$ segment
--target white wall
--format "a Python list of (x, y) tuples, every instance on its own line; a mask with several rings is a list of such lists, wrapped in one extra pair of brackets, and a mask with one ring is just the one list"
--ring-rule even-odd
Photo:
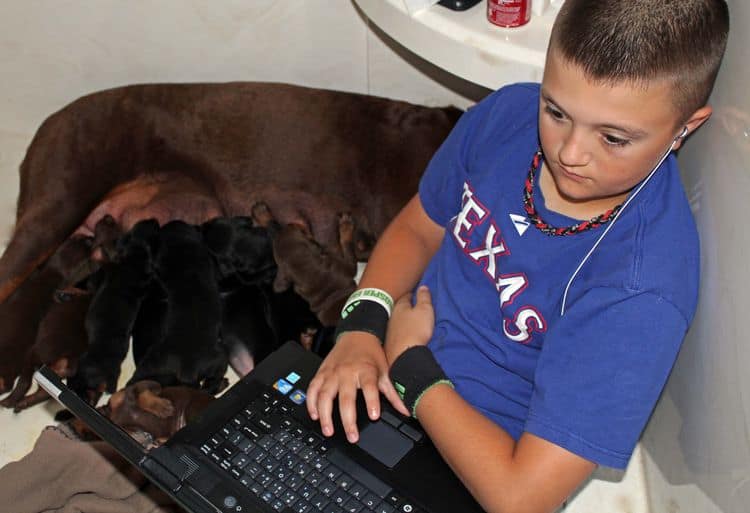
[(750, 4), (745, 0), (728, 0), (732, 21), (729, 49), (711, 102), (716, 110), (708, 125), (698, 131), (679, 155), (685, 184), (692, 202), (701, 238), (702, 276), (699, 309), (666, 390), (643, 439), (647, 478), (652, 512), (657, 513), (747, 513), (750, 509), (750, 346), (746, 322), (750, 317), (750, 236), (747, 227), (750, 186), (750, 97), (748, 93), (750, 33)]

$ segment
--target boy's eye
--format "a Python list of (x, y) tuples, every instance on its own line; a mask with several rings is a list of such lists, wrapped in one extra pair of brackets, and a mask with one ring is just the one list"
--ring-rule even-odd
[(550, 105), (545, 106), (545, 112), (546, 112), (552, 116), (555, 120), (563, 120), (564, 118), (564, 114)]
[(603, 135), (606, 144), (613, 146), (624, 146), (630, 143), (629, 139), (624, 139), (619, 137), (607, 134)]

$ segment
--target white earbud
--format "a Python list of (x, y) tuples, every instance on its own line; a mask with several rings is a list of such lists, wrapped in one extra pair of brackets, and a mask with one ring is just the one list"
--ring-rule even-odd
[(687, 136), (689, 130), (687, 126), (685, 126), (682, 131), (674, 140), (670, 149), (674, 149), (674, 145), (679, 141)]

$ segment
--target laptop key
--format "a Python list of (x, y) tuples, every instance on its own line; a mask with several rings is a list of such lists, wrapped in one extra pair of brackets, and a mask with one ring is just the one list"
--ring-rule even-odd
[(323, 480), (318, 486), (318, 490), (325, 495), (330, 497), (334, 492), (337, 488), (337, 485), (333, 482), (327, 479)]
[(308, 501), (316, 508), (322, 510), (330, 503), (328, 499), (325, 495), (321, 494), (314, 494)]
[(358, 513), (365, 508), (356, 498), (352, 497), (347, 500), (342, 507), (346, 513)]
[(370, 509), (374, 509), (376, 505), (380, 502), (380, 498), (376, 495), (370, 492), (369, 492), (360, 500), (366, 507)]
[(296, 492), (302, 497), (307, 500), (316, 495), (317, 492), (314, 486), (304, 483)]
[(350, 475), (346, 474), (342, 474), (334, 481), (337, 485), (345, 490), (347, 490), (353, 485), (354, 481)]
[(328, 457), (330, 461), (352, 475), (354, 478), (381, 498), (385, 498), (387, 494), (391, 492), (392, 488), (387, 484), (368, 471), (363, 467), (349, 458), (344, 454), (337, 450), (332, 450)]
[(422, 432), (414, 428), (407, 424), (402, 424), (398, 429), (403, 433), (416, 442), (421, 441), (424, 436)]
[(292, 511), (295, 513), (308, 513), (314, 511), (313, 506), (305, 501), (300, 500), (293, 506)]
[(373, 509), (374, 513), (392, 513), (395, 511), (395, 507), (392, 505), (384, 501), (379, 504)]
[(297, 491), (304, 483), (303, 477), (296, 475), (292, 475), (284, 481), (291, 490)]
[(350, 497), (345, 490), (341, 489), (337, 489), (331, 496), (331, 501), (339, 505), (343, 505)]
[(240, 453), (233, 457), (231, 461), (237, 468), (242, 469), (250, 463), (249, 457), (245, 453)]
[(366, 492), (367, 491), (365, 487), (360, 484), (355, 482), (353, 486), (348, 490), (350, 494), (351, 495), (358, 499), (358, 500), (363, 498)]
[(397, 416), (389, 412), (390, 411), (382, 410), (380, 416), (381, 419), (394, 427), (398, 427), (403, 422)]

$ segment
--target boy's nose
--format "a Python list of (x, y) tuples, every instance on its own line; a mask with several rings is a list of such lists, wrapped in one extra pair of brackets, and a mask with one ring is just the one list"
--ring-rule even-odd
[(568, 134), (559, 150), (558, 155), (561, 164), (565, 166), (578, 167), (587, 165), (591, 159), (591, 155), (584, 140), (584, 137), (580, 130), (573, 129)]

